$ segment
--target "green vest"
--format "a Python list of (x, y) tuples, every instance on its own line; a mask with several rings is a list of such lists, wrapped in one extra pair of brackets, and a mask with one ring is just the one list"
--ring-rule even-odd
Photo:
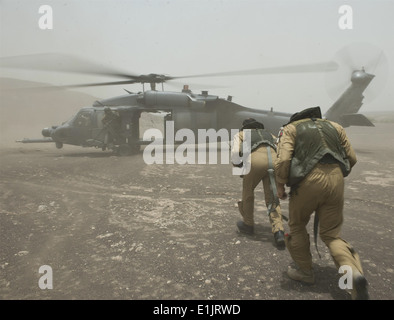
[(339, 134), (329, 121), (320, 119), (303, 119), (292, 123), (296, 128), (296, 139), (293, 156), (290, 167), (290, 172), (288, 184), (290, 186), (294, 186), (306, 177), (306, 176), (315, 166), (318, 162), (325, 163), (338, 163), (342, 170), (344, 176), (347, 176), (350, 172), (350, 163), (347, 157), (345, 149), (343, 148), (339, 139)]
[[(250, 146), (250, 153), (254, 151), (260, 146), (263, 144), (271, 146), (276, 152), (276, 147), (274, 139), (271, 134), (263, 129), (244, 129), (245, 132), (245, 130), (250, 130), (251, 143)], [(243, 143), (245, 143), (246, 136), (244, 132), (244, 135), (243, 140), (240, 146), (240, 152), (244, 151), (243, 150)], [(249, 147), (248, 150), (249, 152)]]

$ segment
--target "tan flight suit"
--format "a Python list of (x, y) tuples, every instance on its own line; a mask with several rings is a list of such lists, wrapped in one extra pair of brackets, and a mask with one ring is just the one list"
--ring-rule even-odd
[[(351, 245), (340, 237), (341, 228), (343, 221), (344, 193), (344, 177), (338, 163), (317, 163), (309, 173), (298, 185), (294, 192), (291, 191), (289, 202), (289, 236), (285, 237), (286, 246), (291, 256), (300, 269), (307, 271), (312, 270), (312, 261), (309, 237), (306, 227), (313, 212), (319, 216), (319, 233), (322, 240), (328, 247), (337, 268), (344, 265), (350, 266), (353, 272), (357, 271), (363, 274), (360, 258)], [(278, 145), (278, 151), (275, 163), (275, 170), (278, 183), (288, 184), (289, 179), (291, 163), (297, 138), (296, 121), (285, 126)], [(344, 130), (338, 123), (330, 122), (338, 133), (339, 140), (345, 151), (351, 168), (355, 165), (357, 159)]]
[[(268, 172), (269, 163), (266, 144), (261, 144), (256, 150), (251, 153), (251, 165), (249, 173), (243, 176), (242, 189), (242, 200), (239, 204), (239, 209), (245, 224), (250, 226), (254, 226), (254, 200), (255, 198), (254, 191), (258, 184), (263, 181), (264, 194), (265, 198), (265, 203), (267, 207), (271, 204), (274, 199), (272, 191), (270, 187), (270, 180)], [(270, 214), (269, 218), (272, 228), (272, 232), (275, 233), (278, 231), (284, 231), (282, 220), (280, 204)], [(243, 133), (242, 131), (235, 135), (234, 140), (233, 152), (238, 152), (240, 144), (243, 140)], [(271, 146), (272, 165), (276, 157), (276, 152)]]

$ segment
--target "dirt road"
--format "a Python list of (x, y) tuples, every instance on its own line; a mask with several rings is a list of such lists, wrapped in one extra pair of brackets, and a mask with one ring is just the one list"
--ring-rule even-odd
[[(33, 145), (8, 144), (2, 146), (0, 157), (0, 299), (168, 299), (185, 300), (248, 299), (252, 300), (295, 299), (350, 299), (348, 294), (338, 286), (339, 275), (324, 244), (319, 239), (320, 260), (312, 245), (317, 281), (314, 286), (304, 286), (287, 278), (285, 272), (290, 261), (289, 252), (275, 248), (264, 204), (262, 186), (258, 188), (256, 207), (257, 235), (249, 237), (237, 234), (235, 224), (240, 217), (235, 204), (240, 197), (241, 179), (231, 174), (231, 166), (227, 164), (207, 165), (182, 165), (176, 164), (146, 165), (141, 154), (129, 157), (117, 157), (100, 150), (66, 146), (60, 150), (49, 144)], [(358, 155), (358, 163), (346, 181), (345, 223), (342, 236), (353, 245), (360, 255), (370, 287), (371, 300), (393, 299), (394, 275), (393, 237), (394, 177), (394, 124), (378, 124), (373, 128), (348, 128), (347, 132)], [(39, 273), (39, 267), (47, 265), (52, 269), (53, 289), (41, 289), (38, 282), (45, 273)], [(288, 201), (282, 201), (284, 214), (288, 214)], [(312, 222), (309, 224), (311, 239), (313, 244)]]

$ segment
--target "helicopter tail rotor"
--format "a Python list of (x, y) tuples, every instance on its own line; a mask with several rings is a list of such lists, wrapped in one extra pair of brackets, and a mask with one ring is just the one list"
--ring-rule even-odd
[(376, 75), (373, 82), (365, 91), (365, 102), (371, 102), (376, 98), (384, 87), (388, 78), (388, 60), (383, 50), (369, 43), (354, 43), (340, 49), (334, 56), (334, 60), (339, 64), (339, 69), (332, 73), (326, 73), (326, 77), (325, 82), (328, 95), (334, 100), (343, 92), (343, 88), (348, 84), (349, 78), (353, 79), (355, 74), (361, 76), (361, 75), (370, 77), (371, 79)]

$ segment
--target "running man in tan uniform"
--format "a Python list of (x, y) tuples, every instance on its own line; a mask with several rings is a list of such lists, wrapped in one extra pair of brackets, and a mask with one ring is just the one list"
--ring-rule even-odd
[(289, 123), (280, 131), (275, 167), (276, 177), (278, 184), (278, 195), (280, 199), (286, 199), (285, 184), (290, 187), (289, 212), (289, 235), (285, 237), (286, 246), (298, 269), (289, 269), (287, 273), (291, 279), (311, 284), (315, 281), (312, 265), (309, 237), (306, 227), (313, 212), (317, 215), (320, 225), (319, 233), (322, 240), (328, 247), (335, 264), (339, 268), (343, 266), (349, 266), (352, 271), (353, 288), (351, 292), (353, 299), (368, 299), (367, 282), (364, 276), (359, 256), (350, 244), (340, 237), (341, 228), (343, 221), (344, 193), (344, 179), (358, 160), (342, 126), (334, 122), (321, 119), (320, 107), (306, 109), (292, 116)]
[[(273, 162), (276, 158), (276, 149), (275, 140), (272, 134), (264, 130), (264, 125), (252, 118), (243, 121), (243, 128), (234, 137), (233, 141), (232, 154), (233, 159), (238, 157), (243, 148), (243, 143), (250, 143), (250, 148), (248, 160), (248, 173), (242, 176), (242, 201), (238, 201), (238, 207), (244, 221), (238, 221), (237, 226), (241, 233), (254, 234), (254, 191), (257, 186), (262, 180), (263, 184), (266, 205), (269, 211), (269, 220), (271, 224), (275, 242), (278, 247), (284, 247), (284, 232), (280, 204), (276, 194), (274, 195), (268, 170), (272, 167), (272, 179), (276, 179), (273, 170)], [(251, 142), (245, 140), (245, 129), (249, 129)], [(274, 184), (276, 190), (276, 181)]]

